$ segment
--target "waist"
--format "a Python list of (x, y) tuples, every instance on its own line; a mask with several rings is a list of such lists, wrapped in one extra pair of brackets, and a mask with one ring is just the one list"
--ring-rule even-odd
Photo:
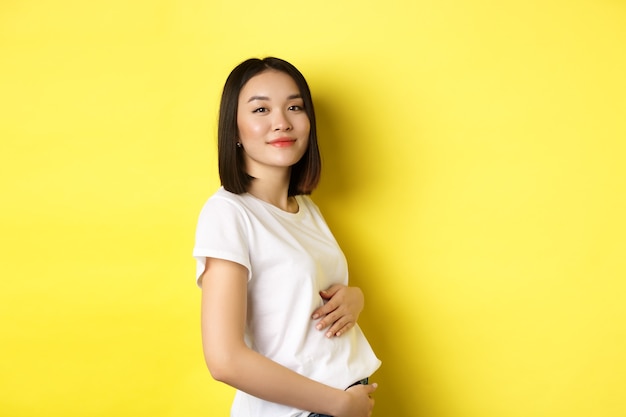
[[(352, 384), (348, 387), (347, 386), (346, 390), (350, 388), (351, 387), (358, 385), (368, 385), (369, 378), (365, 378), (363, 379), (358, 381)], [(312, 413), (307, 416), (309, 417), (332, 417), (332, 416), (317, 414), (319, 413)]]
[(365, 378), (363, 379), (358, 381), (352, 384), (346, 388), (346, 390), (350, 388), (351, 387), (358, 385), (368, 385), (369, 379), (370, 378)]

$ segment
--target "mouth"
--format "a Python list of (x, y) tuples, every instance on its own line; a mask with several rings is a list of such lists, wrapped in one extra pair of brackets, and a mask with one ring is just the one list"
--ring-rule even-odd
[(274, 139), (268, 142), (268, 144), (269, 144), (276, 147), (287, 147), (292, 145), (296, 142), (295, 138), (286, 137), (282, 137), (280, 138)]

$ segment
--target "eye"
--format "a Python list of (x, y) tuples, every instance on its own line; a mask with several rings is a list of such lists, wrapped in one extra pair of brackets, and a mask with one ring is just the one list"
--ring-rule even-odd
[(303, 107), (299, 105), (293, 105), (288, 107), (288, 110), (293, 111), (303, 111)]
[(253, 113), (266, 113), (268, 110), (268, 108), (264, 107), (260, 107), (255, 109), (254, 108)]

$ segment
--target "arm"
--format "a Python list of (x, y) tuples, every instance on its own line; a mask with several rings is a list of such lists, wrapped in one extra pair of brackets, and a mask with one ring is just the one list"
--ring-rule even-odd
[(320, 294), (327, 301), (324, 306), (317, 309), (313, 312), (312, 319), (322, 318), (316, 326), (319, 331), (331, 326), (326, 333), (327, 337), (339, 336), (355, 325), (364, 306), (364, 296), (362, 291), (357, 287), (350, 287), (339, 284), (334, 284), (326, 290), (321, 291)]
[(239, 264), (223, 260), (207, 258), (205, 271), (202, 276), (202, 336), (205, 359), (212, 376), (216, 379), (259, 398), (314, 412), (341, 417), (364, 417), (369, 415), (373, 406), (373, 401), (369, 396), (376, 388), (375, 384), (368, 386), (356, 386), (347, 391), (336, 389), (306, 378), (248, 348), (244, 341), (244, 331), (246, 318), (247, 290), (247, 269)]

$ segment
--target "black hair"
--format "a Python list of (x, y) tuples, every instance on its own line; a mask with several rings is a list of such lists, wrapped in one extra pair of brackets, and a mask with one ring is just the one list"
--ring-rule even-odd
[(319, 182), (321, 174), (321, 160), (317, 138), (315, 114), (310, 89), (304, 77), (296, 67), (284, 60), (273, 57), (267, 57), (262, 59), (252, 58), (243, 62), (233, 69), (226, 81), (222, 94), (219, 113), (218, 132), (218, 164), (219, 174), (222, 185), (226, 190), (238, 194), (247, 192), (250, 182), (254, 179), (246, 172), (242, 148), (237, 146), (238, 131), (237, 118), (239, 95), (244, 86), (252, 77), (268, 70), (276, 70), (287, 74), (293, 79), (298, 88), (304, 104), (304, 110), (310, 121), (310, 130), (307, 150), (299, 161), (292, 167), (288, 195), (309, 194), (315, 189)]

